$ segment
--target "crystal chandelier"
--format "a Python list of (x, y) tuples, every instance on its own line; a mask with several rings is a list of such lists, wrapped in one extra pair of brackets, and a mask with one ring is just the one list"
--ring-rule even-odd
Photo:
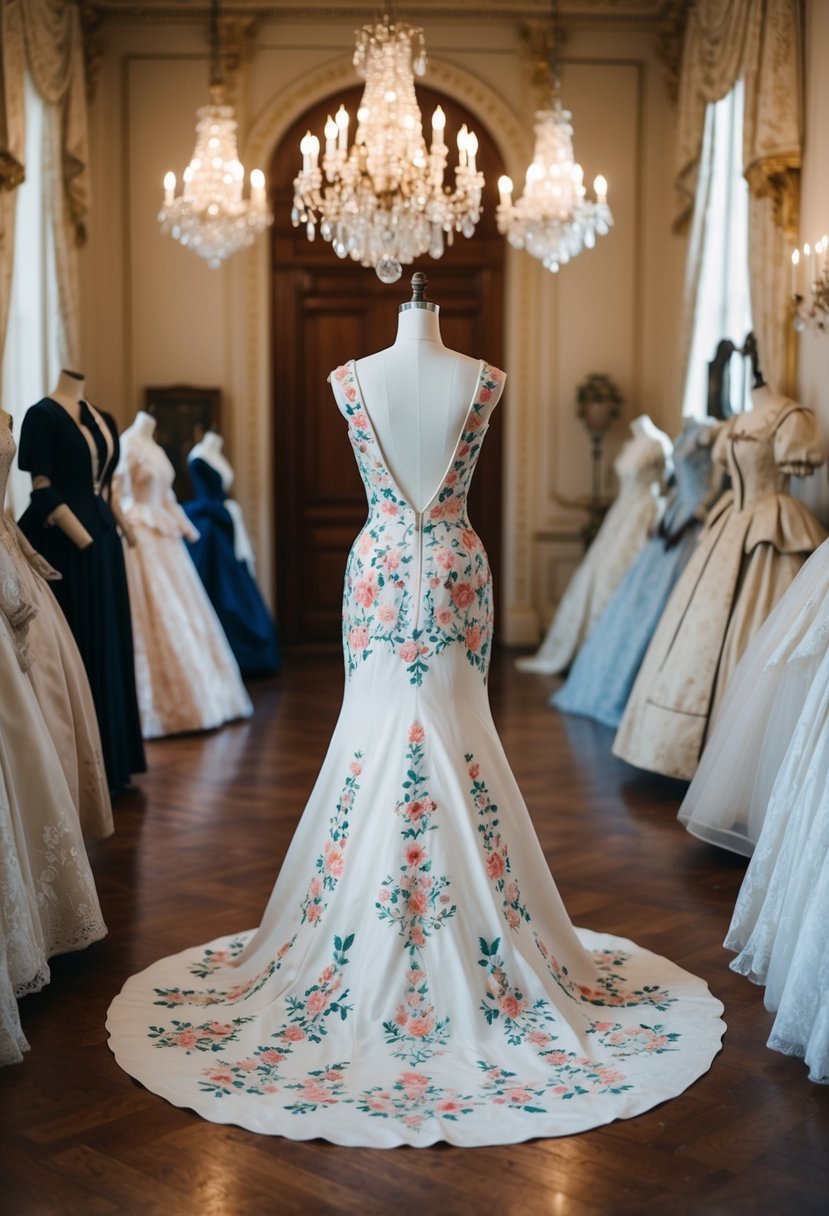
[(218, 0), (211, 0), (211, 104), (198, 109), (195, 148), (190, 162), (183, 172), (183, 192), (176, 198), (176, 175), (170, 171), (164, 175), (164, 202), (158, 216), (162, 234), (168, 234), (207, 261), (210, 267), (218, 268), (225, 259), (250, 244), (273, 220), (266, 198), (264, 173), (256, 168), (250, 173), (250, 199), (243, 198), (244, 169), (238, 157), (234, 108), (224, 103), (224, 86), (221, 71), (218, 32)]
[[(791, 297), (793, 313), (793, 326), (796, 332), (801, 333), (808, 329), (817, 333), (829, 332), (829, 236), (824, 235), (813, 247), (808, 243), (803, 246), (803, 255), (796, 247), (791, 256)], [(805, 278), (805, 285), (801, 284), (801, 264)]]
[(607, 202), (607, 181), (601, 174), (594, 179), (595, 202), (586, 198), (582, 167), (574, 161), (572, 115), (561, 107), (557, 66), (558, 28), (557, 4), (553, 4), (553, 55), (550, 65), (552, 99), (548, 107), (536, 113), (534, 157), (526, 172), (523, 196), (516, 202), (512, 201), (513, 184), (509, 177), (501, 176), (498, 182), (500, 202), (496, 215), (499, 230), (514, 248), (523, 249), (540, 260), (547, 270), (555, 272), (586, 248), (593, 248), (597, 237), (608, 233), (613, 224), (613, 216)]
[(376, 24), (367, 24), (357, 31), (353, 65), (366, 83), (357, 116), (355, 143), (348, 150), (349, 114), (342, 105), (324, 124), (325, 150), (319, 167), (320, 140), (309, 131), (300, 142), (303, 164), (294, 184), (293, 225), (305, 224), (309, 241), (314, 239), (317, 225), (324, 240), (329, 241), (337, 255), (374, 268), (382, 282), (393, 283), (401, 276), (402, 265), (426, 253), (439, 259), (457, 231), (470, 238), (480, 217), (484, 179), (476, 164), (478, 137), (464, 125), (457, 136), (458, 160), (453, 191), (443, 184), (449, 154), (444, 137), (446, 118), (440, 105), (433, 113), (431, 146), (427, 151), (413, 79), (426, 71), (426, 56), (423, 30), (384, 17)]

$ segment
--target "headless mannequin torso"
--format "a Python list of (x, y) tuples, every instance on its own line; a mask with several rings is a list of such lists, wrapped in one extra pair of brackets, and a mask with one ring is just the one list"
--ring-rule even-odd
[(396, 340), (391, 347), (355, 362), (362, 400), (394, 478), (411, 506), (418, 512), (425, 507), (446, 472), (478, 385), (482, 362), (444, 347), (440, 332), (437, 306), (419, 298), (400, 307)]
[(223, 440), (221, 435), (214, 431), (207, 431), (202, 439), (193, 447), (188, 455), (188, 460), (200, 459), (211, 466), (221, 476), (224, 493), (228, 493), (233, 481), (233, 469), (223, 453)]

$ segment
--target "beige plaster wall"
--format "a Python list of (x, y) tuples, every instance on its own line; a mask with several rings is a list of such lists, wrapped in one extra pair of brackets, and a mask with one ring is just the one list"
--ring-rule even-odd
[[(676, 365), (685, 241), (671, 234), (674, 116), (651, 28), (607, 29), (592, 25), (570, 30), (562, 70), (563, 101), (574, 113), (576, 154), (589, 182), (600, 170), (608, 178), (616, 225), (613, 233), (554, 277), (522, 253), (508, 254), (506, 367), (511, 387), (504, 475), (506, 569), (499, 614), (502, 641), (535, 641), (581, 553), (578, 535), (585, 515), (564, 502), (590, 491), (590, 446), (575, 413), (575, 388), (588, 373), (601, 370), (614, 378), (626, 398), (624, 417), (608, 440), (608, 463), (624, 438), (624, 422), (645, 411), (670, 432), (679, 427), (681, 407)], [(97, 398), (126, 423), (140, 404), (145, 385), (184, 382), (220, 385), (224, 391), (226, 444), (237, 471), (237, 495), (247, 513), (266, 593), (272, 589), (274, 565), (267, 239), (216, 272), (158, 232), (156, 219), (165, 169), (181, 172), (192, 152), (196, 108), (207, 100), (207, 33), (198, 24), (157, 23), (149, 19), (134, 24), (108, 23), (102, 29), (102, 61), (90, 119), (94, 199), (90, 241), (82, 258), (84, 364)], [(353, 21), (327, 21), (324, 25), (260, 21), (235, 83), (242, 157), (247, 169), (267, 161), (280, 134), (307, 105), (350, 82)], [(471, 23), (425, 25), (431, 65), (427, 80), (459, 97), (489, 126), (515, 179), (521, 179), (531, 151), (533, 98), (529, 56), (516, 22), (486, 19)]]

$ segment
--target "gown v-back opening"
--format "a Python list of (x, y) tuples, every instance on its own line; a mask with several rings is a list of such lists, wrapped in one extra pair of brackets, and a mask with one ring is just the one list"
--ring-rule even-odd
[(129, 980), (109, 1011), (110, 1044), (120, 1064), (153, 1091), (212, 1120), (297, 1139), (318, 1137), (351, 1146), (427, 1145), (441, 1139), (468, 1146), (566, 1134), (638, 1113), (680, 1092), (708, 1068), (720, 1045), (722, 1008), (701, 980), (624, 940), (571, 927), (493, 724), (486, 689), (493, 626), (492, 585), (486, 553), (466, 514), (466, 497), (487, 425), (503, 386), (504, 374), (484, 363), (451, 463), (431, 500), (416, 512), (401, 492), (381, 450), (351, 362), (333, 372), (332, 384), (366, 490), (369, 514), (348, 556), (342, 609), (346, 688), (332, 741), (258, 930), (228, 936), (160, 961)]

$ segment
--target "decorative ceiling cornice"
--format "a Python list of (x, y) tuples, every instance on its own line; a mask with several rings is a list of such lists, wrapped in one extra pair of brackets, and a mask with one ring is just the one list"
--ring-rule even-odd
[[(549, 17), (549, 0), (410, 0), (405, 6), (405, 15), (408, 20), (437, 22), (476, 21), (525, 21)], [(560, 0), (560, 18), (572, 25), (608, 24), (659, 29), (671, 18), (678, 0)], [(326, 3), (309, 3), (305, 0), (223, 0), (222, 7), (226, 14), (262, 19), (300, 20), (315, 24), (346, 17), (358, 23), (373, 19), (377, 14), (377, 4), (356, 4), (331, 0)], [(99, 20), (106, 22), (200, 22), (206, 20), (210, 10), (209, 0), (86, 0), (84, 7), (94, 10)]]

